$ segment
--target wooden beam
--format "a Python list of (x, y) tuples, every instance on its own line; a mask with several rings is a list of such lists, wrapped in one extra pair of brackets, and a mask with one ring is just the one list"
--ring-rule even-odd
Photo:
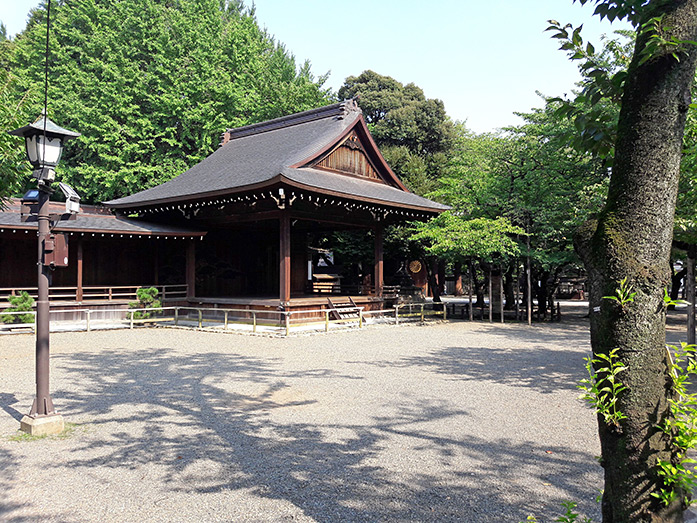
[(185, 278), (187, 286), (187, 298), (193, 298), (195, 295), (195, 267), (196, 263), (195, 256), (195, 240), (191, 240), (187, 241)]
[(381, 296), (384, 283), (384, 272), (383, 249), (383, 226), (380, 224), (374, 227), (375, 236), (374, 234), (374, 253), (375, 257), (374, 270), (375, 291), (377, 296)]
[(78, 236), (77, 243), (77, 263), (76, 272), (77, 270), (76, 283), (77, 288), (76, 291), (76, 302), (83, 302), (83, 238)]
[(290, 299), (290, 295), (291, 259), (291, 231), (290, 214), (284, 211), (279, 218), (279, 288), (280, 300), (282, 304), (286, 304)]

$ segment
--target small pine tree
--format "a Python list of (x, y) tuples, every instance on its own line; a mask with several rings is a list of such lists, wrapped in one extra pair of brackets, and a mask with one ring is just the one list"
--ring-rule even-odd
[[(12, 307), (8, 307), (4, 312), (18, 312), (33, 311), (35, 301), (26, 291), (22, 291), (19, 295), (11, 296), (7, 297)], [(34, 314), (0, 314), (0, 322), (8, 324), (17, 323), (34, 323)]]
[[(140, 308), (138, 309), (147, 308), (157, 308), (161, 307), (161, 302), (157, 299), (158, 291), (155, 287), (151, 287), (147, 288), (140, 288), (136, 290), (138, 301), (129, 303), (129, 308), (133, 309)], [(134, 319), (144, 319), (149, 318), (152, 314), (148, 311), (138, 311), (133, 314)]]

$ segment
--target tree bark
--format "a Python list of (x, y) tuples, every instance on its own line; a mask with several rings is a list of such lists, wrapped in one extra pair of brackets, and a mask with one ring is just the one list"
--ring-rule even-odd
[[(589, 276), (591, 331), (591, 343), (595, 354), (606, 354), (617, 347), (620, 361), (628, 368), (618, 377), (629, 389), (619, 396), (618, 407), (627, 417), (616, 427), (607, 425), (598, 417), (605, 482), (602, 504), (603, 522), (608, 523), (631, 522), (683, 522), (681, 498), (666, 507), (652, 495), (663, 485), (657, 473), (656, 461), (676, 459), (668, 436), (656, 426), (669, 415), (668, 399), (672, 392), (665, 342), (665, 310), (662, 297), (669, 280), (669, 260), (683, 135), (697, 55), (697, 47), (688, 45), (679, 50), (679, 62), (668, 52), (654, 56), (643, 64), (638, 63), (649, 35), (638, 35), (634, 55), (625, 84), (618, 126), (614, 163), (607, 202), (597, 219), (584, 225), (575, 239), (576, 248), (583, 259)], [(663, 14), (662, 26), (680, 40), (697, 40), (697, 0), (675, 0), (666, 2), (653, 2), (642, 8), (642, 22)], [(602, 296), (614, 295), (619, 281), (626, 277), (636, 294), (635, 299), (624, 308)]]

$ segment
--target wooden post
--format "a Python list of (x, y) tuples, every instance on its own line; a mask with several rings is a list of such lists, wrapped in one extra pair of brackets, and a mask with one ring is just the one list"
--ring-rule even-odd
[(195, 298), (195, 267), (196, 263), (195, 258), (195, 240), (191, 239), (187, 244), (186, 259), (186, 268), (185, 272), (186, 276), (187, 292), (187, 299)]
[(531, 269), (530, 246), (530, 238), (528, 234), (527, 239), (527, 246), (528, 250), (526, 275), (527, 281), (527, 322), (530, 327), (532, 323), (532, 299), (531, 276)]
[(501, 319), (500, 317), (501, 323), (504, 323), (504, 283), (503, 281), (504, 277), (504, 273), (503, 268), (500, 268), (501, 276), (500, 275), (499, 286), (500, 308)]
[(374, 233), (375, 233), (374, 244), (374, 253), (375, 259), (374, 268), (375, 296), (381, 296), (384, 282), (384, 276), (383, 272), (384, 268), (383, 257), (383, 226), (379, 224), (375, 226)]
[(473, 284), (474, 282), (473, 267), (470, 261), (469, 268), (469, 300), (468, 313), (469, 321), (473, 321)]
[(280, 219), (279, 246), (279, 291), (281, 304), (285, 305), (289, 302), (290, 298), (291, 256), (291, 226), (289, 212), (282, 212)]
[(489, 323), (493, 322), (493, 294), (492, 271), (490, 265), (488, 274), (489, 278), (488, 286), (489, 304)]
[(76, 302), (83, 302), (83, 238), (79, 236), (77, 246), (77, 266), (76, 287), (77, 285), (76, 294)]
[(516, 321), (520, 321), (520, 265), (518, 260), (516, 260), (516, 277), (515, 300), (515, 317)]
[(695, 257), (697, 254), (697, 246), (693, 245), (689, 245), (687, 252), (687, 260), (686, 291), (686, 301), (688, 302), (687, 317), (687, 343), (694, 346), (696, 337), (695, 326)]

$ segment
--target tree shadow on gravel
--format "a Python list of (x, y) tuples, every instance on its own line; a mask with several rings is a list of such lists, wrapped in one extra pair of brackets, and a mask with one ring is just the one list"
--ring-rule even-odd
[[(482, 439), (471, 432), (447, 437), (429, 430), (429, 422), (444, 426), (451, 420), (468, 414), (447, 403), (427, 403), (359, 426), (343, 419), (341, 411), (314, 424), (281, 416), (283, 423), (273, 418), (290, 410), (319, 409), (322, 400), (301, 397), (291, 383), (294, 378), (337, 379), (348, 388), (359, 376), (338, 374), (329, 369), (287, 372), (272, 358), (261, 359), (231, 354), (205, 353), (185, 356), (163, 348), (134, 351), (119, 349), (96, 353), (58, 354), (53, 359), (65, 372), (64, 382), (76, 382), (79, 392), (56, 391), (53, 398), (67, 417), (81, 420), (96, 428), (77, 437), (68, 457), (54, 467), (84, 470), (111, 468), (137, 469), (145, 464), (156, 464), (167, 469), (166, 478), (159, 480), (167, 493), (212, 493), (245, 490), (253, 497), (289, 502), (317, 521), (453, 521), (482, 522), (521, 521), (534, 512), (539, 517), (557, 517), (562, 499), (578, 500), (583, 511), (596, 516), (591, 485), (599, 481), (598, 467), (589, 453), (546, 447), (541, 444)], [(447, 371), (457, 375), (461, 367), (448, 368), (448, 359), (459, 357), (454, 348), (440, 355)], [(251, 385), (251, 390), (234, 385), (241, 381)]]
[(519, 387), (528, 387), (544, 393), (551, 393), (561, 390), (576, 390), (576, 386), (585, 375), (583, 356), (577, 352), (557, 350), (541, 347), (507, 349), (479, 347), (447, 347), (433, 350), (429, 355), (399, 359), (394, 365), (421, 367), (436, 373), (460, 380), (489, 381)]
[[(4, 523), (25, 523), (29, 521), (41, 521), (45, 519), (45, 515), (31, 509), (31, 507), (11, 500), (11, 492), (14, 487), (18, 476), (17, 472), (22, 466), (21, 460), (8, 448), (8, 444), (0, 445), (0, 520)], [(66, 513), (54, 514), (54, 521), (59, 521), (67, 523), (74, 522), (78, 521)]]

